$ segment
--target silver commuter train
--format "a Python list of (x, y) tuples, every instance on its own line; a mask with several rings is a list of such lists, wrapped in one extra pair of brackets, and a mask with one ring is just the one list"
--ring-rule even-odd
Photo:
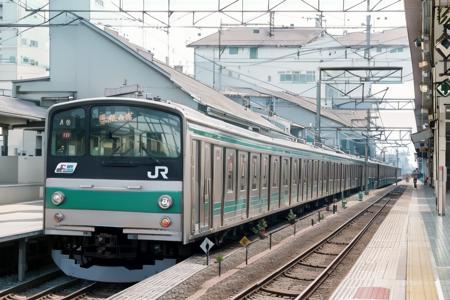
[[(122, 282), (139, 280), (175, 263), (175, 259), (185, 247), (205, 236), (224, 234), (228, 229), (325, 197), (333, 197), (347, 191), (360, 189), (364, 182), (362, 159), (287, 140), (276, 139), (226, 123), (179, 104), (120, 98), (94, 98), (63, 103), (52, 106), (48, 113), (47, 136), (45, 206), (45, 234), (54, 236), (55, 246), (52, 255), (57, 265), (67, 274), (92, 280)], [(370, 162), (369, 182), (372, 188), (396, 182), (398, 171), (393, 166)]]

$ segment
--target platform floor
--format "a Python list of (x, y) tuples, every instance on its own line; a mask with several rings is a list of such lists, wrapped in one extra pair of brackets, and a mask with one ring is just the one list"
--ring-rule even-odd
[(25, 202), (21, 203), (4, 205), (0, 205), (0, 242), (10, 241), (33, 236), (41, 235), (43, 228), (43, 203), (41, 199), (37, 201)]
[[(450, 214), (442, 217), (437, 216), (433, 189), (419, 185), (416, 190), (410, 184), (405, 192), (392, 209), (354, 266), (332, 295), (331, 299), (390, 299), (395, 300), (406, 299), (410, 300), (429, 299), (450, 299), (450, 246)], [(447, 200), (447, 211), (450, 212), (449, 200)]]

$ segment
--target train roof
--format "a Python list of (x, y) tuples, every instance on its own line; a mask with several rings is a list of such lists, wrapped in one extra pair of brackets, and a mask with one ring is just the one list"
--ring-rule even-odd
[[(317, 147), (309, 144), (305, 144), (285, 139), (271, 137), (231, 124), (225, 122), (219, 119), (216, 119), (184, 105), (170, 101), (165, 102), (152, 100), (132, 98), (114, 97), (101, 97), (95, 98), (80, 99), (53, 105), (49, 110), (49, 112), (59, 107), (70, 106), (75, 106), (80, 103), (98, 101), (104, 101), (117, 102), (122, 105), (124, 101), (129, 102), (134, 102), (137, 104), (149, 104), (168, 108), (178, 112), (189, 122), (205, 126), (213, 129), (217, 129), (229, 132), (231, 134), (247, 138), (252, 138), (263, 142), (280, 145), (301, 150), (323, 154), (341, 158), (364, 162), (364, 159), (350, 154), (343, 154)], [(393, 167), (392, 165), (376, 161), (369, 160), (370, 163), (378, 164)]]

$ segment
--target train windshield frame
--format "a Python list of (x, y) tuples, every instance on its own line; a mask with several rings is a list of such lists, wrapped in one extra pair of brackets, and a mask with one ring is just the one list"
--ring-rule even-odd
[(98, 157), (131, 157), (178, 158), (181, 154), (181, 120), (179, 116), (168, 112), (145, 107), (118, 105), (99, 105), (91, 107), (90, 114), (89, 151), (91, 156)]
[(177, 113), (141, 106), (118, 104), (94, 104), (87, 107), (74, 107), (56, 111), (52, 114), (50, 133), (49, 154), (53, 157), (68, 157), (117, 158), (138, 159), (142, 158), (171, 159), (181, 158), (182, 152), (182, 119)]

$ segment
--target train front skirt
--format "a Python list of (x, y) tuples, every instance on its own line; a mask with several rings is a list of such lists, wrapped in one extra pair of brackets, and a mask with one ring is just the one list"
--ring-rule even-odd
[(122, 266), (102, 266), (94, 265), (88, 268), (81, 267), (75, 260), (70, 258), (69, 255), (62, 254), (61, 250), (52, 250), (52, 257), (55, 263), (66, 275), (93, 281), (122, 283), (133, 282), (138, 282), (150, 276), (160, 272), (176, 264), (176, 259), (171, 259), (155, 260), (155, 265), (145, 265), (140, 269), (134, 269), (132, 270)]

